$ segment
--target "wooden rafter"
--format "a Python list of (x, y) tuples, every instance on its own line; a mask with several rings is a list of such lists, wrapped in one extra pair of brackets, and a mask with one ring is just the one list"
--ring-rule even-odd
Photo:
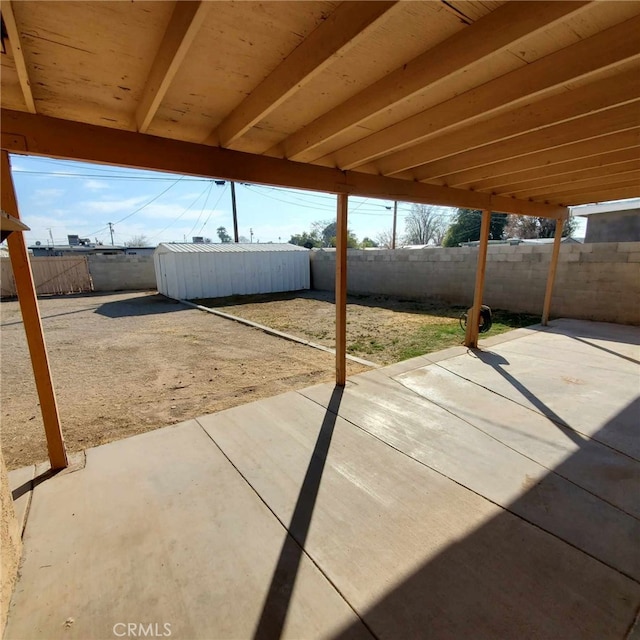
[(627, 173), (587, 180), (579, 181), (573, 184), (557, 185), (549, 186), (531, 191), (531, 197), (549, 200), (565, 200), (569, 197), (586, 193), (596, 192), (599, 190), (607, 191), (619, 187), (640, 186), (640, 171), (636, 169)]
[(416, 145), (381, 158), (374, 163), (382, 175), (389, 175), (468, 150), (497, 142), (567, 122), (567, 127), (580, 128), (580, 118), (619, 105), (640, 99), (640, 65), (635, 64), (621, 73), (586, 85), (518, 108), (504, 115), (500, 114), (487, 121), (467, 125), (452, 132), (440, 134)]
[(618, 175), (623, 175), (629, 172), (640, 170), (640, 154), (637, 149), (627, 151), (631, 157), (625, 162), (621, 162), (568, 173), (532, 180), (515, 185), (493, 189), (492, 193), (516, 196), (525, 191), (528, 197), (536, 197), (536, 191), (562, 185), (574, 185), (583, 180), (596, 180)]
[(640, 147), (635, 147), (590, 156), (564, 162), (560, 162), (507, 174), (481, 181), (477, 181), (472, 184), (473, 191), (489, 191), (497, 193), (516, 191), (528, 188), (544, 182), (549, 184), (567, 179), (568, 176), (576, 175), (581, 172), (613, 168), (617, 165), (640, 158)]
[(410, 97), (451, 74), (461, 72), (467, 67), (562, 19), (585, 6), (589, 2), (535, 2), (524, 1), (507, 3), (401, 67), (379, 80), (328, 113), (323, 115), (285, 140), (279, 146), (286, 157), (300, 161), (312, 161), (325, 154), (315, 149), (320, 145), (377, 114)]
[(159, 138), (153, 136), (7, 110), (1, 110), (2, 148), (12, 152), (88, 161), (138, 168), (153, 169), (187, 175), (214, 177), (286, 187), (378, 198), (396, 199), (401, 201), (473, 208), (527, 215), (537, 215), (555, 218), (566, 216), (566, 208), (520, 200), (355, 172), (349, 172), (186, 142)]
[(640, 114), (637, 101), (593, 114), (574, 120), (557, 124), (538, 131), (531, 132), (506, 140), (483, 146), (423, 165), (412, 172), (416, 180), (427, 180), (463, 170), (518, 157), (544, 150), (549, 153), (550, 161), (553, 156), (553, 149), (576, 142), (638, 127), (640, 123)]
[(335, 12), (323, 22), (265, 79), (226, 117), (208, 141), (219, 141), (221, 146), (228, 147), (245, 133), (254, 125), (275, 109), (291, 95), (320, 72), (339, 54), (354, 46), (396, 3), (395, 1), (373, 1), (351, 2), (347, 1), (339, 5)]
[(31, 113), (36, 114), (36, 108), (33, 96), (23, 49), (21, 43), (20, 35), (12, 5), (10, 0), (2, 0), (0, 6), (10, 43), (14, 62), (20, 85), (27, 109)]
[(640, 56), (640, 39), (636, 37), (640, 29), (640, 16), (638, 16), (504, 75), (353, 143), (327, 157), (339, 168), (351, 169), (389, 153), (423, 141), (438, 133), (450, 130), (461, 125), (484, 119), (493, 112), (499, 111), (503, 113), (510, 104), (519, 104), (525, 99), (539, 96), (565, 83), (578, 78), (585, 78), (604, 69), (618, 66), (627, 61)]
[(621, 200), (638, 197), (639, 190), (637, 180), (630, 185), (622, 186), (613, 185), (609, 188), (575, 195), (566, 197), (565, 206), (574, 206), (608, 201)]
[(474, 186), (478, 181), (493, 180), (499, 180), (503, 185), (505, 178), (522, 171), (531, 170), (535, 171), (540, 168), (551, 167), (557, 164), (583, 159), (597, 157), (608, 152), (615, 152), (640, 147), (640, 128), (635, 128), (596, 137), (573, 143), (554, 149), (550, 152), (545, 150), (518, 157), (511, 157), (507, 159), (497, 159), (493, 162), (475, 168), (458, 170), (444, 175), (443, 179), (433, 182), (437, 184), (445, 184), (449, 186)]
[(139, 132), (147, 131), (170, 85), (185, 57), (203, 22), (212, 3), (202, 0), (182, 0), (177, 2), (155, 58), (150, 69), (140, 103), (136, 111), (136, 122)]

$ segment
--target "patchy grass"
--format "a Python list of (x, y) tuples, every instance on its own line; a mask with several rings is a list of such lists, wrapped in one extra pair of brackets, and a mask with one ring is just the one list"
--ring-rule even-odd
[[(458, 321), (464, 307), (445, 305), (437, 301), (418, 301), (379, 296), (349, 296), (347, 310), (347, 352), (380, 364), (388, 364), (461, 344), (465, 337)], [(335, 309), (331, 292), (305, 291), (289, 293), (202, 300), (196, 302), (334, 348)], [(481, 337), (487, 337), (539, 322), (538, 316), (493, 310), (493, 328)]]

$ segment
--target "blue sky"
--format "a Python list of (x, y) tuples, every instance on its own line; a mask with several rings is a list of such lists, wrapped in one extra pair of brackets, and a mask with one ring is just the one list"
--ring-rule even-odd
[[(114, 222), (114, 244), (123, 244), (143, 234), (151, 245), (163, 242), (191, 240), (192, 236), (206, 236), (217, 242), (216, 229), (223, 225), (232, 236), (233, 223), (229, 182), (220, 187), (209, 179), (34, 157), (12, 156), (12, 166), (21, 217), (32, 228), (26, 235), (27, 243), (66, 244), (68, 234), (75, 234), (108, 244), (111, 240), (107, 223)], [(315, 221), (335, 220), (336, 198), (330, 194), (276, 188), (250, 184), (236, 184), (239, 234), (249, 239), (252, 229), (255, 242), (287, 242), (291, 235), (309, 230)], [(366, 236), (375, 239), (379, 233), (391, 231), (393, 201), (351, 197), (349, 201), (349, 227), (360, 240)], [(410, 210), (411, 204), (398, 203), (398, 236), (404, 233), (404, 218)], [(438, 213), (446, 220), (450, 219), (455, 210), (442, 207)], [(575, 235), (585, 235), (579, 228)]]
[[(151, 245), (166, 241), (190, 241), (192, 236), (207, 236), (218, 242), (216, 230), (221, 225), (232, 235), (232, 209), (229, 183), (219, 187), (213, 180), (36, 157), (12, 156), (12, 167), (21, 217), (32, 229), (26, 234), (28, 245), (40, 241), (44, 246), (53, 240), (56, 244), (66, 243), (68, 234), (75, 234), (105, 243), (111, 243), (107, 222), (114, 222), (114, 244), (123, 244), (136, 236), (145, 235)], [(236, 184), (239, 234), (249, 239), (253, 229), (253, 241), (268, 242), (288, 241), (291, 235), (310, 230), (312, 222), (336, 219), (336, 197), (330, 194), (284, 189), (254, 185)], [(392, 227), (392, 201), (353, 197), (349, 199), (349, 227), (361, 239), (366, 236), (374, 238), (381, 232), (390, 231)], [(411, 204), (399, 203), (398, 235), (404, 232), (404, 216), (409, 212)], [(453, 210), (442, 208), (441, 215), (449, 219)]]

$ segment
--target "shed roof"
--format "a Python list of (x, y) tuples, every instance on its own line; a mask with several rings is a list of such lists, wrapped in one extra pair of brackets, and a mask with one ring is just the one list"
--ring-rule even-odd
[(2, 15), (8, 32), (7, 51), (2, 57), (3, 148), (8, 150), (325, 191), (555, 217), (564, 216), (568, 205), (640, 196), (640, 3), (636, 1), (481, 1), (245, 2), (62, 2), (2, 0)]
[(156, 249), (157, 253), (253, 253), (260, 252), (265, 253), (274, 252), (309, 251), (306, 248), (286, 243), (182, 243), (160, 243)]

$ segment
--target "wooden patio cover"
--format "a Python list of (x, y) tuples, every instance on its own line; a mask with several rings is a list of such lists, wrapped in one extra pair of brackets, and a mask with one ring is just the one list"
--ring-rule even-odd
[[(1, 84), (3, 173), (10, 153), (25, 153), (338, 193), (337, 325), (337, 382), (344, 383), (344, 317), (347, 196), (354, 195), (484, 210), (472, 329), (480, 306), (490, 211), (557, 218), (556, 259), (561, 229), (570, 205), (640, 196), (640, 1), (521, 1), (481, 0), (252, 2), (162, 1), (145, 2), (2, 0), (3, 44)], [(2, 208), (14, 216), (8, 193), (12, 188), (3, 183)], [(554, 260), (542, 318), (548, 317)], [(467, 344), (474, 346), (478, 336), (467, 335)]]

